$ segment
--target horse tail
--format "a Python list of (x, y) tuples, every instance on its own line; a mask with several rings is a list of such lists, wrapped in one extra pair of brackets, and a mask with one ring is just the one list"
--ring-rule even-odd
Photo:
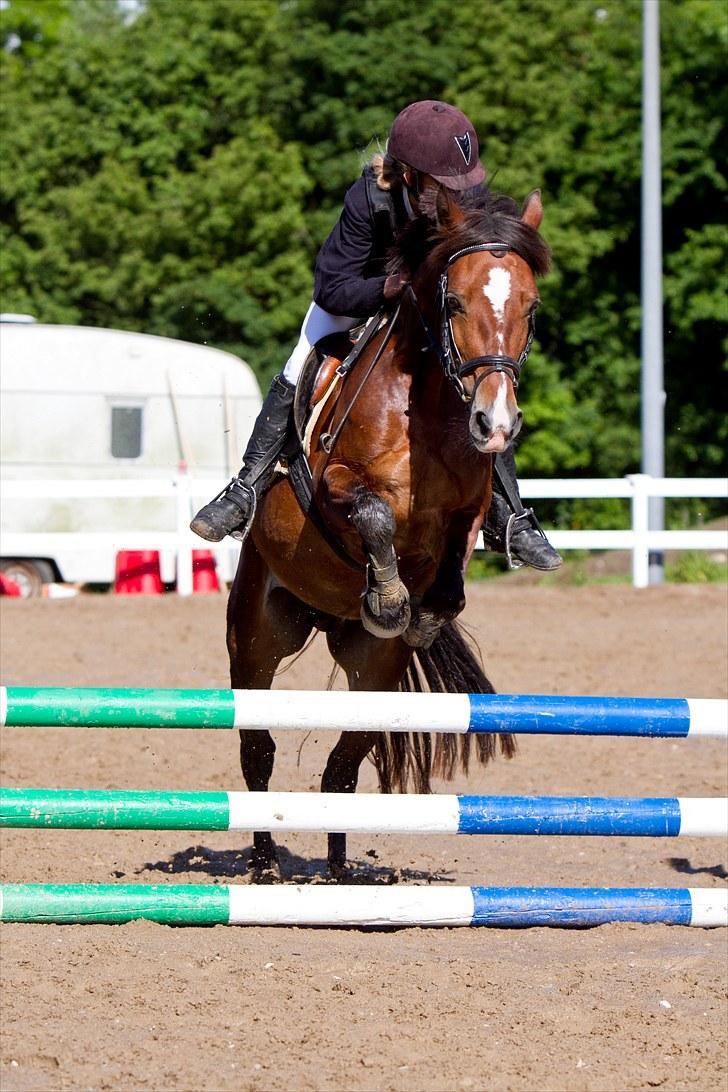
[[(516, 743), (513, 734), (466, 734), (392, 733), (381, 735), (372, 755), (377, 771), (381, 793), (406, 792), (411, 785), (417, 793), (430, 793), (432, 776), (450, 780), (458, 771), (468, 774), (474, 742), (476, 760), (484, 766), (495, 757), (499, 741), (502, 754), (509, 759), (516, 753)], [(494, 689), (481, 667), (474, 649), (466, 639), (462, 628), (455, 621), (442, 626), (437, 637), (429, 648), (417, 649), (399, 686), (399, 691), (443, 693), (495, 693)]]

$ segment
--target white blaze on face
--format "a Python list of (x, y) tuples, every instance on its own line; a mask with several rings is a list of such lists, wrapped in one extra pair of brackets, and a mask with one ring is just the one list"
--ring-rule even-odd
[(509, 434), (513, 424), (507, 403), (508, 387), (505, 375), (499, 377), (499, 386), (497, 394), (492, 407), (491, 416), (493, 432), (499, 428)]
[(495, 267), (490, 270), (488, 283), (483, 286), (483, 293), (490, 303), (497, 323), (496, 335), (498, 343), (498, 351), (502, 354), (504, 350), (504, 334), (503, 330), (505, 314), (505, 306), (510, 296), (511, 284), (511, 277), (510, 272), (500, 267)]

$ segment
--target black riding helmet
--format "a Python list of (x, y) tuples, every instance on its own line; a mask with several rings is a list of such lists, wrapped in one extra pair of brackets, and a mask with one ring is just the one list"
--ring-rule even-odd
[(479, 159), (479, 146), (476, 131), (466, 115), (450, 104), (436, 100), (424, 100), (409, 104), (395, 119), (391, 129), (387, 149), (388, 156), (430, 176), (450, 190), (465, 190), (477, 185), (485, 179), (485, 170)]

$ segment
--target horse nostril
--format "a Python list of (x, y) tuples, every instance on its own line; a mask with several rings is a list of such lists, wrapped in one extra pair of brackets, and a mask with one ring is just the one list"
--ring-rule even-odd
[(482, 411), (478, 411), (475, 416), (477, 426), (483, 436), (488, 436), (491, 430), (488, 415)]

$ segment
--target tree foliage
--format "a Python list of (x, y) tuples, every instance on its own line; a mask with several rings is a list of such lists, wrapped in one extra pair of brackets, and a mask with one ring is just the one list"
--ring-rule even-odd
[[(264, 382), (287, 354), (309, 300), (315, 254), (340, 208), (343, 194), (404, 104), (423, 96), (456, 101), (476, 122), (493, 188), (522, 199), (535, 186), (542, 188), (555, 267), (543, 283), (537, 344), (524, 377), (523, 402), (528, 427), (518, 463), (528, 473), (624, 474), (639, 466), (640, 339), (641, 5), (620, 0), (417, 0), (148, 0), (131, 14), (112, 0), (11, 0), (0, 12), (3, 148), (0, 188), (0, 266), (4, 309), (31, 312), (42, 320), (140, 329), (229, 348), (249, 360)], [(728, 25), (724, 7), (713, 0), (661, 0), (668, 473), (711, 473), (720, 467), (726, 438), (718, 393), (726, 327), (724, 198), (726, 89), (722, 74)]]

